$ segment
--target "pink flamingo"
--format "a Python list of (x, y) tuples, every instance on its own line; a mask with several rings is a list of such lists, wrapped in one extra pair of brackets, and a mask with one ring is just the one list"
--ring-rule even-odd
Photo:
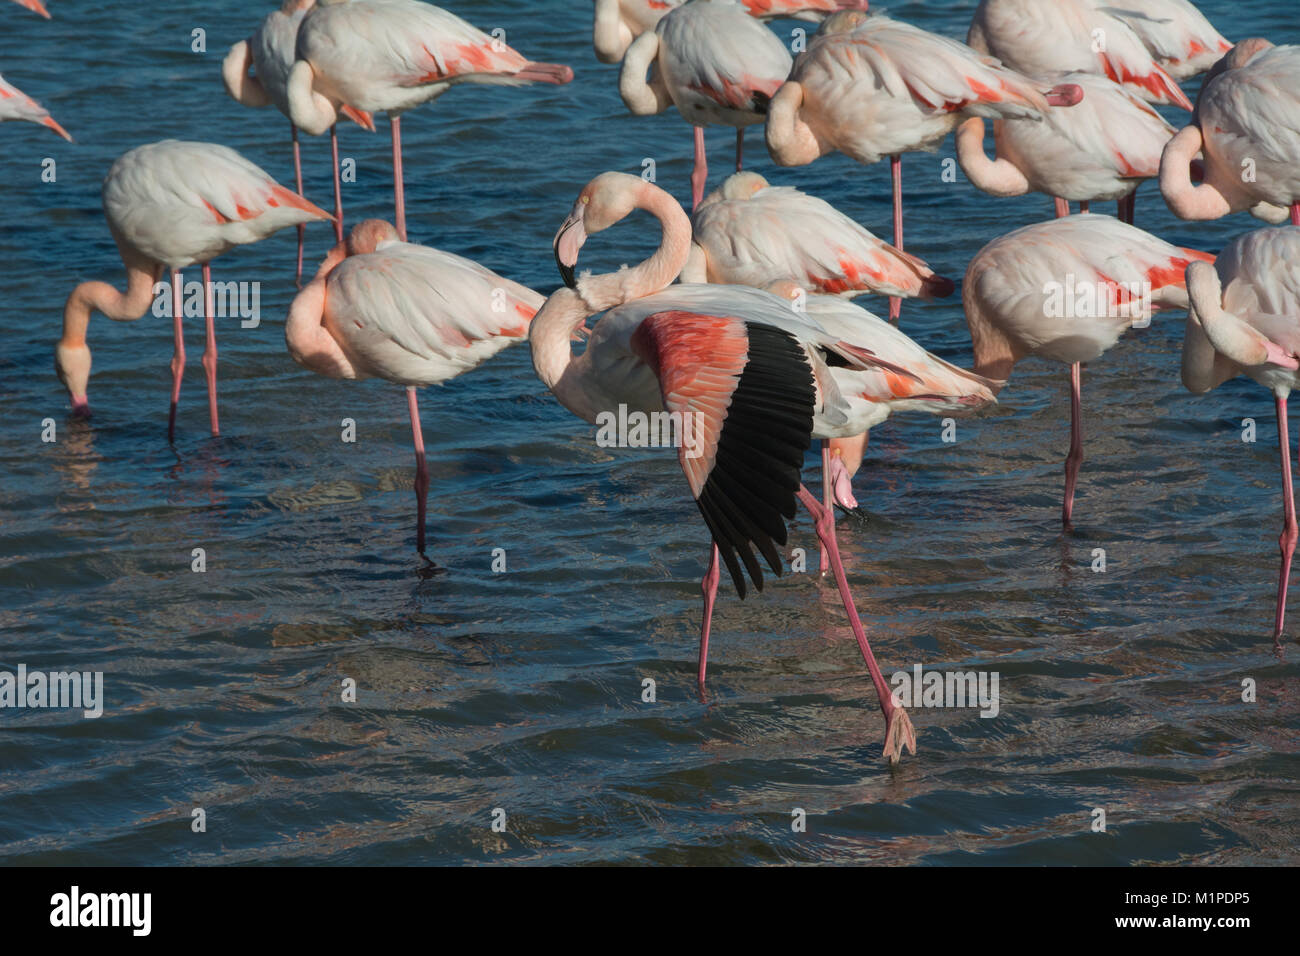
[(429, 482), (416, 388), (445, 382), (471, 369), (527, 335), (529, 323), (544, 297), (467, 259), (429, 247), (403, 242), (389, 222), (368, 219), (354, 227), (346, 242), (338, 244), (324, 260), (314, 279), (294, 298), (285, 327), (287, 348), (296, 363), (325, 376), (348, 379), (380, 378), (406, 387), (416, 457), (417, 549), (424, 556), (427, 497)]
[(1108, 7), (1106, 11), (1121, 20), (1138, 36), (1157, 64), (1178, 81), (1188, 79), (1210, 68), (1232, 46), (1189, 0), (1124, 0)]
[[(704, 681), (710, 623), (722, 559), (741, 598), (746, 594), (745, 573), (759, 590), (764, 581), (756, 550), (776, 575), (782, 574), (778, 547), (787, 541), (786, 523), (801, 500), (813, 517), (853, 631), (873, 681), (886, 724), (884, 754), (896, 762), (904, 745), (915, 752), (914, 732), (905, 711), (892, 701), (855, 609), (836, 542), (833, 515), (799, 483), (803, 457), (812, 440), (859, 432), (866, 403), (853, 400), (863, 373), (882, 372), (915, 381), (922, 376), (886, 361), (793, 310), (790, 302), (769, 292), (742, 286), (671, 285), (687, 261), (691, 225), (678, 203), (661, 188), (625, 173), (604, 173), (586, 185), (556, 235), (553, 248), (566, 286), (553, 293), (534, 320), (529, 334), (535, 371), (564, 407), (589, 423), (620, 406), (649, 413), (666, 412), (680, 419), (679, 461), (715, 545), (703, 584), (704, 609), (698, 678)], [(578, 254), (588, 235), (608, 228), (639, 208), (657, 217), (663, 232), (659, 250), (638, 266), (605, 275), (574, 277)], [(573, 357), (568, 339), (586, 328), (586, 319), (604, 310), (583, 354)]]
[[(1292, 224), (1300, 226), (1300, 46), (1273, 46), (1267, 39), (1255, 38), (1241, 41), (1213, 68), (1203, 83), (1192, 124), (1179, 131), (1165, 147), (1160, 170), (1160, 188), (1170, 209), (1180, 218), (1192, 220), (1212, 219), (1247, 209), (1263, 218), (1274, 219), (1268, 207), (1289, 207)], [(1189, 165), (1198, 152), (1204, 153), (1204, 183), (1193, 185)]]
[(1191, 111), (1192, 105), (1174, 79), (1154, 61), (1141, 39), (1125, 22), (1092, 0), (981, 0), (974, 14), (966, 42), (975, 50), (998, 58), (1003, 64), (1028, 76), (1041, 77), (1063, 71), (1096, 73), (1129, 87), (1148, 102), (1175, 105)]
[(417, 0), (322, 0), (304, 16), (298, 32), (297, 61), (290, 71), (288, 85), (290, 116), (295, 125), (314, 136), (335, 124), (342, 103), (369, 113), (385, 111), (390, 119), (393, 153), (396, 230), (403, 241), (406, 236), (400, 126), (401, 113), (441, 95), (457, 83), (516, 85), (536, 82), (562, 84), (572, 80), (572, 70), (564, 65), (530, 62), (516, 51), (445, 10)]
[(1161, 153), (1175, 129), (1133, 91), (1096, 74), (1070, 73), (1059, 78), (1083, 90), (1082, 100), (1069, 108), (1051, 107), (1041, 121), (995, 120), (996, 159), (989, 159), (984, 150), (984, 119), (974, 116), (960, 125), (955, 134), (957, 159), (965, 174), (978, 189), (995, 196), (1018, 196), (1034, 190), (1055, 197), (1058, 215), (1068, 215), (1068, 201), (1079, 201), (1082, 212), (1088, 212), (1090, 201), (1117, 199), (1120, 219), (1131, 224), (1137, 187), (1142, 180), (1158, 176)]
[[(1038, 84), (986, 60), (962, 44), (897, 21), (851, 11), (830, 16), (795, 61), (789, 80), (779, 88), (769, 107), (765, 136), (771, 157), (781, 166), (803, 165), (837, 149), (861, 163), (873, 163), (889, 156), (893, 186), (893, 246), (903, 249), (900, 153), (916, 150), (933, 151), (956, 125), (969, 116), (1040, 118), (1050, 104), (1074, 102), (1077, 87), (1041, 92)], [(890, 319), (896, 322), (902, 307), (897, 297), (890, 302)]]
[(38, 14), (47, 19), (51, 19), (51, 16), (43, 4), (41, 0), (15, 0), (23, 7)]
[(1283, 489), (1284, 525), (1279, 541), (1281, 560), (1275, 621), (1274, 640), (1279, 643), (1283, 629), (1289, 574), (1298, 535), (1292, 480), (1286, 399), (1300, 380), (1300, 269), (1300, 232), (1290, 227), (1258, 229), (1236, 239), (1223, 250), (1214, 266), (1196, 261), (1187, 266), (1186, 279), (1190, 305), (1183, 348), (1182, 379), (1189, 391), (1199, 395), (1242, 373), (1275, 393)]
[[(242, 105), (258, 109), (273, 104), (284, 116), (289, 117), (288, 77), (295, 60), (298, 29), (303, 18), (317, 0), (284, 0), (282, 7), (268, 14), (249, 39), (233, 44), (223, 63), (223, 81), (229, 95)], [(330, 129), (334, 184), (334, 219), (337, 241), (341, 241), (343, 233), (343, 218), (337, 132), (336, 124), (331, 124)], [(291, 121), (291, 132), (297, 193), (303, 196), (303, 179), (298, 129)], [(375, 129), (372, 118), (368, 114), (345, 105), (339, 111), (372, 133)], [(305, 225), (299, 225), (295, 281), (301, 281)]]
[[(675, 104), (683, 118), (694, 126), (694, 165), (692, 175), (692, 210), (702, 201), (707, 175), (703, 126), (711, 124), (736, 127), (736, 169), (742, 165), (744, 127), (763, 122), (768, 102), (789, 73), (793, 61), (784, 44), (771, 30), (753, 18), (734, 0), (691, 0), (665, 14), (653, 30), (642, 33), (627, 50), (618, 82), (621, 97), (633, 115), (654, 115)], [(647, 82), (646, 72), (653, 67), (652, 78)]]
[(115, 320), (136, 320), (143, 316), (154, 300), (156, 282), (164, 268), (170, 269), (175, 349), (168, 435), (174, 440), (176, 413), (185, 361), (181, 269), (196, 263), (202, 263), (207, 342), (202, 361), (207, 376), (211, 433), (219, 435), (216, 386), (217, 354), (214, 325), (214, 302), (209, 265), (212, 259), (232, 248), (264, 239), (279, 229), (314, 220), (328, 220), (330, 215), (274, 181), (267, 173), (231, 149), (217, 144), (166, 140), (134, 148), (115, 160), (102, 186), (105, 215), (128, 275), (125, 294), (102, 282), (83, 282), (70, 293), (64, 308), (63, 335), (56, 349), (56, 371), (69, 392), (74, 414), (89, 415), (87, 388), (92, 358), (85, 338), (92, 311), (98, 311)]
[(0, 76), (0, 122), (11, 120), (18, 120), (36, 123), (47, 127), (71, 143), (72, 138), (61, 125), (54, 120), (47, 110), (42, 107), (34, 100)]
[(1213, 261), (1213, 255), (1173, 246), (1135, 227), (1108, 217), (1083, 213), (1023, 227), (990, 242), (970, 261), (963, 285), (963, 304), (974, 347), (976, 372), (1004, 384), (1016, 362), (1033, 354), (1071, 366), (1071, 444), (1066, 463), (1062, 516), (1064, 526), (1070, 527), (1079, 466), (1083, 458), (1081, 424), (1081, 364), (1101, 357), (1129, 327), (1146, 327), (1151, 312), (1163, 308), (1187, 308), (1184, 270), (1190, 261)]
[[(595, 0), (595, 12), (593, 24), (593, 43), (598, 61), (605, 63), (616, 63), (622, 60), (630, 44), (644, 32), (651, 31), (665, 14), (682, 4), (685, 0)], [(841, 9), (867, 9), (868, 0), (741, 0), (750, 16), (765, 20), (780, 18), (815, 20)]]

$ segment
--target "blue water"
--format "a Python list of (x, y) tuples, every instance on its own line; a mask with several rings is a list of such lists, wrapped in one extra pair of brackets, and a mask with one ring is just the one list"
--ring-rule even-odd
[[(1, 126), (0, 330), (0, 668), (104, 671), (106, 715), (95, 721), (65, 710), (0, 711), (0, 856), (8, 863), (846, 863), (1297, 863), (1300, 703), (1295, 649), (1275, 657), (1270, 636), (1280, 511), (1275, 419), (1269, 394), (1243, 379), (1196, 399), (1178, 384), (1182, 315), (1159, 317), (1084, 372), (1085, 454), (1074, 534), (1062, 536), (1058, 506), (1068, 434), (1067, 370), (1036, 359), (1019, 365), (997, 408), (958, 423), (957, 443), (944, 443), (938, 419), (901, 416), (876, 430), (856, 491), (873, 520), (840, 525), (853, 590), (883, 668), (998, 671), (1002, 709), (990, 720), (969, 709), (912, 709), (920, 750), (893, 770), (881, 761), (876, 701), (832, 586), (809, 574), (788, 575), (742, 603), (725, 591), (716, 612), (707, 698), (695, 690), (694, 667), (706, 534), (672, 455), (603, 449), (535, 380), (525, 345), (421, 398), (433, 485), (429, 527), (440, 575), (422, 575), (414, 551), (412, 459), (403, 392), (392, 385), (324, 380), (294, 365), (283, 348), (282, 320), (294, 291), (292, 232), (217, 260), (216, 279), (262, 282), (263, 321), (257, 329), (220, 325), (222, 436), (209, 437), (196, 321), (175, 446), (166, 441), (170, 323), (91, 321), (93, 420), (72, 422), (51, 362), (65, 295), (80, 280), (122, 276), (99, 206), (99, 181), (115, 156), (137, 144), (167, 137), (225, 142), (289, 183), (288, 122), (274, 110), (248, 111), (224, 95), (219, 62), (272, 4), (184, 0), (160, 4), (51, 0), (52, 23), (0, 3), (0, 72), (48, 107), (78, 142), (21, 123)], [(537, 59), (571, 63), (577, 80), (566, 88), (459, 89), (404, 118), (410, 234), (549, 293), (557, 282), (549, 241), (580, 187), (596, 173), (656, 161), (659, 183), (686, 198), (691, 132), (676, 113), (634, 119), (618, 100), (615, 68), (594, 62), (588, 1), (459, 0), (452, 9)], [(940, 175), (952, 146), (904, 159), (908, 246), (953, 279), (988, 239), (1051, 213), (1046, 197), (996, 201)], [(749, 166), (826, 198), (885, 237), (889, 234), (888, 169), (830, 156), (805, 169), (775, 170), (751, 131)], [(342, 149), (359, 170), (344, 192), (348, 219), (390, 214), (389, 145), (380, 134), (344, 127)], [(904, 307), (904, 329), (943, 357), (969, 364), (969, 338), (957, 297)], [(1294, 0), (1201, 5), (1225, 34), (1300, 41)], [(1149, 183), (1138, 194), (1138, 224), (1173, 242), (1216, 251), (1255, 222), (1178, 223)], [(659, 237), (641, 218), (588, 242), (582, 265), (601, 271), (644, 257)], [(975, 3), (892, 3), (889, 14), (962, 38)], [(309, 196), (329, 206), (328, 142), (305, 141)], [(715, 184), (726, 169), (732, 132), (709, 131)], [(309, 268), (333, 242), (328, 226), (309, 229)], [(790, 546), (816, 549), (812, 528), (801, 515)], [(358, 442), (340, 442), (341, 419), (355, 419)], [(192, 549), (206, 549), (207, 572), (191, 572)], [(808, 812), (807, 832), (791, 832), (793, 809)], [(1257, 421), (1257, 443), (1240, 440), (1245, 417)], [(41, 442), (43, 419), (55, 419), (58, 442)], [(1257, 683), (1258, 702), (1241, 702), (1244, 678)], [(507, 572), (492, 573), (493, 549), (505, 549)], [(357, 681), (357, 703), (340, 700), (346, 678)], [(208, 52), (191, 52), (192, 30), (202, 28)], [(1092, 572), (1094, 548), (1106, 549), (1106, 573)], [(45, 158), (56, 160), (57, 182), (41, 182)], [(657, 703), (642, 703), (644, 679), (656, 681)], [(196, 807), (206, 810), (207, 832), (190, 829)], [(1096, 807), (1106, 810), (1106, 832), (1091, 832)]]

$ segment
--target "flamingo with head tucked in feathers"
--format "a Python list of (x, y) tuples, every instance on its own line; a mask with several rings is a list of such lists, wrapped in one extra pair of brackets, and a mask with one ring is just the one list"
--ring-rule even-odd
[[(917, 150), (933, 151), (956, 125), (972, 115), (993, 118), (1040, 118), (1050, 105), (1077, 102), (1079, 88), (1067, 86), (1042, 92), (1039, 83), (989, 61), (961, 43), (894, 20), (851, 11), (830, 16), (795, 61), (789, 78), (778, 90), (767, 110), (766, 141), (772, 157), (780, 166), (805, 165), (836, 149), (865, 164), (890, 157), (893, 186), (894, 246), (903, 250), (900, 154)], [(899, 318), (900, 299), (890, 300), (890, 321)]]
[(654, 115), (673, 105), (694, 128), (694, 165), (691, 177), (693, 210), (703, 197), (708, 174), (703, 131), (706, 124), (736, 127), (736, 169), (741, 169), (744, 128), (763, 122), (769, 100), (788, 75), (793, 61), (783, 42), (769, 28), (753, 18), (734, 0), (690, 0), (661, 18), (653, 29), (641, 34), (626, 51), (619, 79), (620, 96), (634, 115)]
[[(1279, 214), (1289, 207), (1292, 224), (1300, 226), (1300, 45), (1274, 46), (1267, 39), (1253, 38), (1241, 41), (1213, 67), (1202, 86), (1192, 123), (1178, 132), (1165, 147), (1160, 170), (1160, 188), (1171, 211), (1184, 220), (1206, 220), (1245, 210), (1271, 221), (1281, 221)], [(1194, 185), (1190, 165), (1198, 153), (1203, 154), (1204, 183)]]
[[(792, 308), (791, 302), (767, 291), (742, 286), (670, 285), (687, 261), (691, 227), (679, 204), (659, 187), (627, 174), (605, 172), (586, 185), (556, 235), (553, 248), (566, 286), (552, 295), (535, 318), (529, 333), (535, 371), (564, 407), (589, 423), (616, 409), (677, 415), (694, 439), (679, 441), (678, 459), (714, 544), (705, 582), (698, 679), (704, 681), (711, 616), (722, 563), (742, 598), (746, 592), (745, 575), (761, 590), (763, 578), (758, 556), (779, 576), (782, 568), (777, 546), (786, 543), (787, 524), (801, 501), (813, 517), (854, 634), (873, 681), (886, 724), (884, 754), (896, 762), (904, 746), (915, 749), (911, 719), (892, 699), (856, 612), (836, 542), (833, 515), (799, 482), (803, 457), (812, 440), (860, 433), (873, 410), (860, 396), (878, 383), (858, 379), (881, 371), (929, 392), (923, 374), (893, 363)], [(588, 236), (614, 225), (639, 208), (657, 217), (664, 233), (658, 251), (637, 266), (606, 275), (574, 277), (578, 254)], [(574, 357), (568, 340), (602, 311), (583, 354)], [(991, 392), (971, 376), (965, 387), (979, 404), (991, 399)]]
[(44, 107), (0, 76), (0, 122), (11, 120), (31, 122), (47, 127), (71, 143), (72, 138)]
[(164, 268), (170, 269), (175, 351), (171, 366), (173, 382), (169, 420), (169, 440), (174, 439), (177, 408), (185, 361), (181, 270), (196, 263), (202, 264), (207, 343), (202, 361), (207, 377), (211, 433), (219, 434), (216, 385), (217, 355), (214, 322), (214, 303), (209, 262), (235, 246), (256, 242), (283, 228), (331, 217), (233, 150), (217, 144), (168, 140), (136, 147), (116, 159), (105, 178), (102, 193), (105, 216), (127, 272), (127, 287), (124, 294), (105, 282), (85, 282), (73, 289), (64, 306), (63, 335), (56, 349), (56, 371), (68, 391), (75, 415), (89, 415), (87, 390), (92, 358), (85, 337), (93, 310), (119, 321), (142, 318), (154, 300), (154, 286)]
[(1177, 81), (1188, 79), (1209, 69), (1232, 46), (1189, 0), (1117, 0), (1114, 4), (1107, 4), (1106, 12), (1121, 20), (1137, 35), (1158, 65)]
[(395, 224), (400, 239), (406, 238), (400, 123), (401, 113), (440, 96), (455, 85), (470, 83), (504, 85), (536, 83), (565, 84), (574, 77), (568, 66), (529, 61), (518, 52), (444, 9), (416, 0), (319, 0), (303, 19), (298, 31), (297, 58), (288, 78), (288, 101), (293, 124), (312, 135), (319, 135), (335, 123), (343, 104), (368, 113), (387, 112), (390, 118), (393, 153)]
[(1231, 242), (1213, 265), (1194, 261), (1186, 269), (1187, 291), (1190, 303), (1183, 348), (1182, 379), (1189, 391), (1200, 395), (1242, 373), (1273, 392), (1278, 420), (1283, 497), (1284, 525), (1279, 541), (1281, 557), (1273, 640), (1280, 641), (1283, 629), (1290, 569), (1299, 534), (1293, 493), (1286, 399), (1300, 381), (1300, 244), (1300, 230), (1290, 227), (1258, 229)]
[(416, 459), (417, 551), (425, 555), (427, 493), (429, 482), (416, 388), (445, 382), (471, 369), (527, 335), (529, 323), (543, 301), (542, 296), (470, 260), (436, 249), (402, 241), (391, 223), (369, 219), (354, 227), (346, 242), (338, 244), (323, 261), (317, 273), (292, 302), (285, 328), (287, 349), (298, 364), (325, 376), (348, 379), (380, 378), (406, 387)]
[(1081, 364), (1099, 358), (1131, 327), (1145, 327), (1155, 309), (1187, 307), (1184, 271), (1191, 261), (1213, 261), (1213, 255), (1171, 245), (1135, 227), (1106, 216), (1077, 214), (1027, 226), (997, 238), (983, 247), (969, 263), (962, 289), (964, 311), (973, 341), (976, 372), (1004, 384), (1016, 362), (1033, 354), (1071, 366), (1071, 444), (1066, 462), (1062, 517), (1065, 527), (1071, 526), (1076, 483), (1082, 458), (1081, 401)]
[[(284, 0), (282, 7), (268, 14), (250, 37), (233, 45), (222, 63), (223, 82), (230, 96), (243, 105), (258, 108), (273, 104), (284, 116), (289, 117), (288, 78), (295, 61), (298, 30), (302, 20), (317, 0)], [(331, 124), (330, 129), (335, 201), (334, 212), (336, 239), (341, 241), (343, 233), (343, 217), (337, 133), (337, 124)], [(298, 128), (291, 120), (291, 133), (296, 184), (299, 195), (303, 195), (303, 180)], [(343, 104), (339, 111), (372, 133), (375, 127), (369, 114)], [(302, 276), (304, 226), (298, 226), (296, 281), (300, 281)]]
[[(686, 0), (595, 0), (593, 27), (593, 43), (598, 61), (605, 63), (616, 63), (622, 60), (630, 44), (644, 32), (653, 30), (658, 21), (671, 10), (682, 4)], [(867, 9), (869, 0), (741, 0), (749, 15), (762, 20), (781, 18), (816, 20), (842, 9)]]
[(965, 121), (955, 132), (957, 161), (974, 186), (994, 196), (1018, 196), (1034, 190), (1055, 197), (1058, 215), (1067, 215), (1069, 201), (1079, 202), (1081, 211), (1088, 212), (1091, 201), (1117, 199), (1121, 220), (1132, 223), (1137, 185), (1158, 175), (1161, 153), (1175, 130), (1149, 105), (1129, 89), (1092, 73), (1072, 73), (1059, 76), (1060, 81), (1080, 87), (1084, 97), (1071, 107), (1050, 107), (1042, 121), (996, 120), (994, 126), (996, 158), (990, 160), (984, 150), (984, 120), (976, 116)]

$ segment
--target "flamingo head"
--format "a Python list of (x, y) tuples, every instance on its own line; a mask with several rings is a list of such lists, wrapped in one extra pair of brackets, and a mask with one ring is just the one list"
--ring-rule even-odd
[(576, 289), (575, 269), (579, 252), (587, 237), (608, 228), (627, 216), (636, 208), (639, 197), (648, 184), (638, 177), (618, 172), (606, 172), (594, 178), (583, 189), (571, 210), (554, 237), (553, 248), (558, 268), (565, 285)]
[(287, 15), (291, 15), (299, 11), (309, 10), (316, 4), (316, 0), (284, 0), (281, 8), (281, 12)]
[(756, 173), (748, 171), (740, 171), (728, 176), (720, 188), (723, 198), (727, 200), (747, 200), (761, 190), (767, 188), (770, 184), (765, 178)]
[(823, 21), (818, 31), (818, 35), (827, 35), (847, 33), (851, 32), (863, 23), (868, 18), (865, 9), (845, 9), (832, 14)]
[(91, 353), (84, 341), (79, 344), (68, 344), (61, 342), (56, 346), (55, 359), (55, 368), (57, 375), (68, 391), (74, 415), (88, 418), (90, 413), (87, 394), (89, 374), (91, 369)]
[(367, 219), (354, 226), (345, 242), (347, 255), (372, 254), (381, 246), (387, 243), (400, 241), (396, 228), (389, 222), (377, 219)]

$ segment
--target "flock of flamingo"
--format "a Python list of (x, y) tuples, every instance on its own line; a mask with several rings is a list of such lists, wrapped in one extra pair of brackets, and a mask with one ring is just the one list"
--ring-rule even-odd
[[(287, 0), (226, 56), (222, 73), (229, 94), (251, 108), (273, 104), (291, 120), (297, 188), (287, 189), (227, 146), (166, 140), (133, 148), (114, 162), (103, 184), (103, 209), (128, 275), (124, 293), (101, 281), (79, 284), (68, 297), (55, 365), (76, 414), (89, 415), (87, 324), (95, 310), (117, 321), (144, 316), (164, 269), (179, 300), (181, 269), (201, 265), (208, 304), (204, 355), (212, 434), (218, 434), (217, 356), (208, 264), (222, 252), (298, 226), (300, 290), (284, 324), (289, 355), (308, 370), (339, 379), (377, 377), (406, 387), (417, 463), (417, 549), (424, 554), (428, 479), (416, 388), (457, 377), (526, 337), (537, 375), (564, 407), (589, 423), (613, 408), (682, 413), (703, 424), (704, 454), (678, 457), (711, 539), (697, 677), (705, 681), (710, 621), (722, 565), (740, 595), (763, 584), (762, 560), (779, 576), (788, 524), (801, 501), (810, 514), (885, 716), (884, 755), (893, 763), (916, 742), (909, 715), (893, 702), (853, 603), (836, 539), (835, 508), (855, 509), (851, 480), (863, 460), (867, 431), (895, 411), (968, 412), (992, 403), (1018, 360), (1034, 354), (1070, 365), (1072, 404), (1062, 521), (1069, 527), (1082, 454), (1080, 371), (1156, 308), (1187, 310), (1181, 379), (1197, 394), (1243, 373), (1274, 392), (1278, 417), (1285, 517), (1274, 638), (1281, 640), (1290, 565), (1298, 534), (1291, 480), (1286, 401), (1300, 368), (1300, 48), (1250, 38), (1231, 45), (1187, 0), (1125, 0), (1122, 10), (1091, 0), (981, 0), (964, 43), (866, 12), (867, 0), (595, 0), (593, 39), (599, 61), (620, 64), (618, 91), (634, 115), (676, 109), (694, 128), (691, 217), (667, 191), (639, 176), (604, 171), (583, 187), (552, 242), (563, 285), (548, 298), (458, 255), (406, 241), (400, 114), (461, 84), (569, 83), (568, 66), (534, 62), (449, 12), (418, 0)], [(969, 261), (961, 294), (976, 363), (970, 372), (932, 355), (897, 328), (903, 298), (949, 296), (956, 286), (904, 248), (900, 156), (934, 148), (954, 132), (959, 164), (974, 187), (997, 197), (1039, 191), (1055, 199), (1056, 217), (994, 238)], [(894, 240), (888, 244), (823, 200), (742, 170), (745, 128), (760, 124), (776, 166), (805, 165), (836, 149), (864, 164), (890, 159)], [(391, 119), (395, 222), (365, 220), (344, 235), (336, 128), (344, 118), (373, 131), (377, 111)], [(1273, 224), (1242, 235), (1218, 255), (1171, 245), (1133, 225), (1136, 186), (1154, 177), (1169, 208), (1181, 219), (1206, 220), (1245, 210)], [(637, 210), (659, 220), (659, 249), (641, 264), (602, 276), (575, 272), (583, 243)], [(332, 135), (335, 179), (333, 214), (303, 198), (298, 132)], [(736, 128), (736, 171), (709, 193), (703, 127)], [(332, 220), (336, 244), (307, 283), (301, 285), (303, 225)], [(0, 119), (29, 120), (68, 134), (31, 99), (0, 80)], [(1088, 309), (1048, 309), (1045, 289), (1069, 277), (1095, 290)], [(794, 56), (764, 21), (777, 16), (821, 21)], [(175, 302), (170, 436), (186, 360), (180, 301)], [(822, 499), (800, 481), (812, 440), (822, 441)], [(865, 293), (889, 296), (889, 322), (848, 301)], [(1191, 110), (1190, 123), (1177, 132), (1150, 104)], [(1209, 71), (1194, 108), (1178, 81)], [(1089, 211), (1101, 200), (1117, 200), (1118, 219)], [(985, 151), (985, 120), (993, 121), (994, 158)], [(40, 0), (16, 1), (44, 14)]]

